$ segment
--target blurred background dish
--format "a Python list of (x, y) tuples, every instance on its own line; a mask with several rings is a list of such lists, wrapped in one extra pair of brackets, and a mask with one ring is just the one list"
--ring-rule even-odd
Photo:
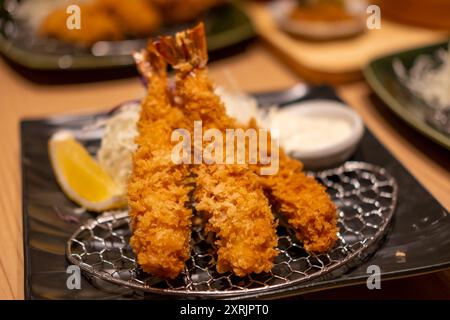
[[(424, 73), (431, 72), (437, 74), (442, 68), (444, 72), (449, 62), (441, 59), (449, 58), (448, 42), (438, 44), (400, 52), (375, 59), (365, 68), (364, 73), (369, 84), (375, 92), (391, 110), (415, 129), (436, 142), (450, 150), (449, 118), (450, 106), (438, 106), (438, 101), (433, 102), (416, 93), (406, 81), (414, 80), (417, 76), (413, 74), (419, 72), (421, 79), (419, 86), (434, 86), (427, 88), (428, 92), (442, 92), (448, 96), (448, 91), (436, 88), (437, 85), (444, 86), (450, 84), (450, 72), (438, 83), (426, 81)], [(446, 101), (447, 97), (442, 97), (442, 101)]]
[(186, 1), (170, 0), (137, 0), (127, 1), (93, 0), (80, 2), (81, 18), (81, 30), (67, 30), (65, 21), (69, 15), (65, 12), (68, 2), (63, 0), (0, 0), (0, 50), (7, 58), (28, 68), (46, 70), (71, 69), (92, 69), (131, 66), (135, 65), (129, 53), (135, 50), (144, 47), (148, 37), (160, 34), (172, 33), (200, 20), (205, 21), (210, 52), (235, 45), (254, 36), (250, 21), (238, 4), (221, 0), (190, 0)]
[(281, 29), (293, 35), (315, 40), (327, 40), (350, 37), (361, 33), (365, 31), (365, 9), (367, 5), (365, 0), (284, 0), (273, 2), (273, 12), (276, 20)]
[[(121, 1), (111, 0), (59, 1), (51, 0), (50, 4), (55, 7), (45, 11), (41, 11), (43, 15), (40, 19), (34, 18), (35, 25), (31, 25), (32, 30), (36, 30), (39, 37), (53, 38), (76, 45), (88, 47), (99, 41), (110, 41), (148, 37), (158, 32), (161, 27), (191, 22), (200, 17), (205, 12), (223, 3), (223, 0), (135, 0)], [(22, 6), (17, 15), (19, 19), (30, 21), (31, 16), (36, 15), (36, 1), (32, 2), (28, 1)], [(77, 4), (80, 12), (81, 20), (80, 29), (70, 29), (66, 26), (73, 20), (68, 20), (71, 12), (69, 5)]]
[[(280, 0), (267, 3), (251, 3), (248, 7), (248, 13), (251, 18), (257, 34), (263, 40), (276, 52), (277, 56), (285, 62), (306, 81), (318, 84), (326, 83), (334, 85), (361, 80), (363, 67), (376, 57), (411, 48), (428, 45), (448, 39), (448, 31), (432, 30), (427, 28), (403, 24), (386, 19), (381, 13), (381, 28), (367, 30), (357, 36), (337, 39), (331, 39), (327, 41), (315, 41), (302, 37), (294, 37), (280, 28), (277, 20), (278, 8), (290, 2), (295, 4), (294, 0)], [(371, 16), (364, 11), (365, 20)]]

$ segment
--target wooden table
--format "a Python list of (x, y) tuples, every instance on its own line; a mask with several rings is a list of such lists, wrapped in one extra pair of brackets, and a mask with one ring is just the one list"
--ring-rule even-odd
[[(23, 268), (21, 192), (21, 180), (19, 153), (19, 120), (24, 117), (38, 117), (52, 115), (59, 113), (83, 113), (107, 109), (124, 100), (135, 98), (143, 94), (143, 89), (136, 77), (115, 80), (70, 84), (43, 84), (28, 80), (14, 68), (0, 59), (0, 148), (1, 152), (0, 165), (0, 176), (2, 180), (0, 186), (0, 299), (23, 299)], [(446, 208), (450, 210), (450, 164), (449, 153), (434, 145), (398, 120), (393, 115), (379, 107), (378, 103), (374, 103), (370, 90), (364, 82), (338, 87), (339, 94), (359, 112), (368, 126), (387, 147)], [(273, 90), (287, 87), (299, 81), (298, 77), (294, 74), (263, 46), (257, 43), (253, 43), (239, 54), (211, 63), (211, 75), (222, 85), (250, 91)], [(435, 274), (389, 282), (384, 290), (374, 293), (362, 287), (340, 289), (305, 295), (306, 298), (341, 298), (373, 297), (450, 298), (450, 274), (443, 272)]]

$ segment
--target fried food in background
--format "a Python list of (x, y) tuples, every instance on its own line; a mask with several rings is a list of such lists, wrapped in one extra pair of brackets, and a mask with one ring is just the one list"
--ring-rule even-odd
[(344, 1), (340, 0), (317, 0), (314, 1), (303, 3), (303, 1), (299, 2), (299, 6), (292, 12), (291, 17), (298, 20), (314, 22), (327, 21), (337, 21), (350, 20), (354, 17), (347, 11)]
[(66, 21), (69, 15), (66, 11), (66, 6), (57, 9), (49, 14), (42, 22), (38, 31), (38, 35), (53, 38), (83, 46), (89, 46), (99, 41), (108, 41), (149, 36), (157, 31), (161, 26), (187, 22), (193, 20), (212, 7), (225, 1), (222, 0), (129, 0), (125, 1), (115, 0), (93, 0), (89, 1), (75, 1), (70, 4), (79, 4), (81, 15), (81, 30), (75, 29), (71, 30), (66, 27)]
[(146, 36), (158, 29), (161, 24), (161, 18), (157, 8), (152, 5), (151, 1), (145, 0), (129, 0), (125, 1), (109, 0), (97, 0), (97, 4), (99, 5), (99, 11), (105, 11), (118, 22), (122, 26), (122, 30), (125, 34), (140, 37)]
[(148, 0), (159, 8), (166, 23), (174, 24), (187, 22), (197, 17), (210, 8), (225, 1), (221, 0)]
[(39, 35), (62, 40), (67, 42), (74, 43), (84, 46), (89, 46), (100, 40), (120, 40), (124, 38), (120, 25), (117, 20), (111, 19), (110, 15), (105, 11), (99, 10), (97, 6), (85, 4), (87, 5), (80, 5), (81, 15), (81, 29), (68, 29), (66, 23), (68, 16), (66, 12), (66, 8), (57, 9), (45, 18), (38, 31)]

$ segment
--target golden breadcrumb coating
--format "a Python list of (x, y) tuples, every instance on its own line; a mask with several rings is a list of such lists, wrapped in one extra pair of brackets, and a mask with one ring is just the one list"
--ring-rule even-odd
[(135, 55), (140, 69), (148, 78), (148, 94), (142, 103), (142, 109), (138, 125), (139, 134), (136, 140), (138, 148), (133, 157), (133, 168), (128, 187), (129, 210), (132, 221), (132, 228), (133, 234), (130, 242), (137, 257), (137, 261), (144, 271), (160, 277), (169, 278), (174, 278), (183, 270), (185, 261), (189, 259), (192, 211), (185, 206), (189, 199), (189, 194), (192, 189), (189, 183), (189, 168), (185, 165), (175, 165), (171, 159), (172, 144), (170, 138), (172, 130), (184, 126), (185, 117), (179, 109), (172, 108), (169, 102), (167, 91), (167, 81), (164, 64), (155, 57), (152, 52), (144, 52)]
[(280, 212), (287, 220), (290, 226), (294, 228), (298, 239), (303, 242), (305, 249), (310, 252), (326, 252), (333, 246), (337, 239), (337, 212), (334, 204), (327, 193), (325, 187), (318, 182), (312, 177), (308, 177), (301, 171), (302, 165), (299, 161), (292, 159), (280, 151), (280, 160), (278, 173), (274, 175), (263, 176), (263, 182), (270, 195), (274, 205), (278, 208)]
[(206, 231), (215, 233), (217, 237), (218, 256), (217, 267), (218, 272), (232, 271), (239, 276), (244, 276), (251, 273), (267, 272), (271, 270), (273, 257), (277, 255), (275, 248), (277, 244), (277, 238), (275, 232), (275, 223), (267, 199), (262, 191), (260, 183), (246, 166), (231, 165), (202, 165), (196, 170), (197, 176), (197, 185), (195, 196), (197, 202), (196, 209), (207, 214), (209, 218)]

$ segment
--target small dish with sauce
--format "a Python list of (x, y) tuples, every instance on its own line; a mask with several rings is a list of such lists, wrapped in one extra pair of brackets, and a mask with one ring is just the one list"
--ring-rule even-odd
[(280, 144), (288, 154), (302, 161), (307, 169), (319, 169), (333, 166), (345, 161), (353, 154), (361, 139), (364, 132), (364, 125), (359, 115), (350, 108), (343, 104), (332, 100), (310, 100), (312, 101), (297, 103), (283, 108), (271, 109), (262, 121), (263, 125), (278, 135)]

